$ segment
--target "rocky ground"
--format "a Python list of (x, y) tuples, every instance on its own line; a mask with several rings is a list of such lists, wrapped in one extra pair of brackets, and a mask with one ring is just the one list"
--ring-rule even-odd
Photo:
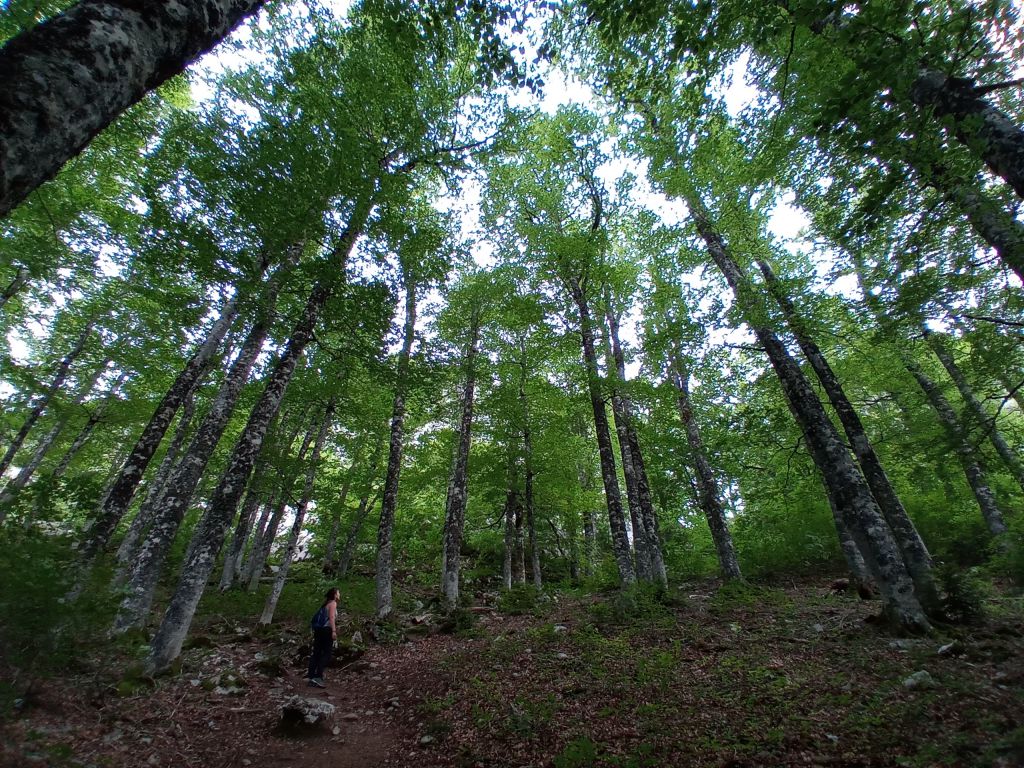
[[(445, 626), (425, 609), (382, 631), (356, 622), (346, 628), (347, 645), (329, 672), (325, 691), (306, 686), (304, 634), (285, 626), (262, 633), (220, 617), (206, 618), (183, 657), (181, 674), (152, 681), (124, 679), (125, 659), (79, 659), (62, 675), (19, 681), (25, 692), (2, 722), (2, 766), (210, 767), (311, 765), (350, 768), (377, 766), (553, 766), (561, 768), (592, 766), (1024, 766), (1024, 641), (1021, 600), (1007, 597), (990, 603), (990, 618), (981, 626), (949, 628), (929, 638), (893, 639), (870, 621), (879, 604), (831, 594), (821, 584), (719, 589), (711, 583), (675, 589), (668, 601), (639, 596), (564, 597), (534, 604), (530, 599), (473, 607), (456, 627)], [(289, 705), (331, 712), (317, 724), (284, 723), (281, 709)]]

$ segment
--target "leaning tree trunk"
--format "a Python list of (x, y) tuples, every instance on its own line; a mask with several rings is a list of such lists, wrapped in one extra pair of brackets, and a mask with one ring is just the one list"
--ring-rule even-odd
[[(898, 627), (914, 631), (927, 631), (929, 624), (892, 533), (885, 522), (868, 486), (806, 377), (773, 331), (761, 324), (748, 319), (755, 336), (766, 352), (779, 380), (788, 404), (804, 434), (812, 457), (821, 475), (837, 521), (847, 526), (880, 590), (890, 621)], [(742, 311), (750, 318), (757, 316), (751, 305), (750, 284), (730, 254), (723, 239), (711, 224), (707, 209), (695, 195), (689, 195), (686, 201), (698, 230), (716, 264), (730, 286)]]
[[(282, 474), (282, 488), (270, 510), (269, 518), (254, 539), (246, 567), (243, 581), (246, 587), (247, 592), (252, 593), (256, 592), (265, 566), (287, 508), (288, 490), (295, 478), (288, 473), (287, 478)], [(301, 460), (306, 448), (305, 444), (299, 455)]]
[(468, 477), (468, 460), (470, 451), (475, 389), (475, 360), (480, 332), (481, 316), (479, 308), (474, 308), (471, 314), (470, 327), (470, 338), (465, 355), (465, 380), (461, 400), (462, 405), (455, 459), (446, 501), (446, 511), (443, 541), (442, 595), (446, 605), (449, 609), (457, 606), (459, 597), (459, 575), (463, 532), (467, 499)]
[(179, 0), (175, 2), (127, 3), (120, 0), (86, 0), (9, 40), (0, 51), (0, 180), (0, 217), (5, 215), (85, 147), (93, 137), (147, 93), (175, 75), (216, 44), (263, 4), (263, 0)]
[(1002, 177), (1016, 192), (1019, 197), (1024, 198), (1024, 131), (1007, 115), (984, 99), (985, 89), (977, 86), (971, 79), (953, 77), (933, 69), (922, 69), (911, 87), (911, 98), (918, 107), (930, 110), (935, 117), (952, 119), (955, 135), (969, 150), (978, 155), (994, 174)]
[(372, 480), (361, 498), (337, 567), (337, 573), (340, 578), (344, 578), (348, 574), (355, 552), (356, 545), (368, 514), (381, 497), (382, 489), (378, 488), (371, 497)]
[(275, 610), (286, 581), (289, 570), (298, 549), (299, 540), (305, 520), (306, 513), (312, 498), (314, 482), (324, 443), (332, 422), (334, 413), (334, 402), (332, 399), (328, 404), (315, 441), (306, 473), (303, 492), (296, 511), (288, 542), (272, 587), (259, 620), (260, 625), (269, 625), (272, 621)]
[(710, 463), (707, 458), (699, 428), (691, 406), (689, 390), (689, 372), (685, 369), (678, 351), (672, 354), (672, 376), (678, 395), (678, 409), (686, 434), (697, 482), (698, 499), (707, 519), (723, 575), (728, 579), (743, 579), (721, 499), (717, 481)]
[[(246, 496), (241, 508), (239, 519), (232, 539), (232, 543), (225, 555), (218, 589), (222, 592), (230, 590), (240, 576), (245, 545), (252, 531), (256, 518), (257, 512), (263, 502), (261, 491), (256, 486), (256, 481), (251, 481), (246, 492)], [(261, 465), (257, 465), (254, 475), (259, 476)]]
[(1013, 476), (1019, 486), (1024, 490), (1024, 468), (1018, 455), (1009, 445), (995, 423), (995, 417), (988, 415), (942, 338), (922, 326), (924, 338), (944, 367), (954, 383), (969, 411), (972, 419), (988, 438), (990, 442)]
[(765, 279), (768, 289), (782, 310), (784, 316), (800, 347), (815, 373), (836, 413), (847, 437), (866, 481), (900, 549), (905, 565), (913, 580), (918, 599), (931, 616), (940, 617), (942, 612), (938, 590), (933, 577), (931, 557), (924, 542), (894, 489), (870, 441), (858, 414), (846, 395), (841, 383), (822, 352), (810, 335), (807, 328), (771, 267), (764, 259), (758, 259), (757, 263)]
[(10, 299), (17, 295), (28, 281), (30, 273), (27, 267), (20, 266), (13, 280), (0, 294), (0, 308), (3, 308)]
[(398, 358), (396, 385), (392, 411), (388, 459), (378, 531), (378, 545), (376, 571), (376, 609), (378, 618), (386, 618), (393, 611), (392, 582), (392, 541), (403, 448), (404, 420), (406, 411), (405, 400), (408, 383), (408, 370), (414, 338), (416, 315), (416, 287), (410, 278), (406, 280), (406, 313), (403, 345)]
[[(179, 407), (200, 378), (231, 325), (237, 312), (237, 299), (231, 298), (223, 307), (219, 318), (211, 328), (207, 337), (192, 356), (162, 399), (100, 503), (96, 516), (87, 530), (85, 541), (78, 552), (86, 573), (93, 559), (105, 548), (130, 504), (143, 475), (165, 434)], [(78, 590), (84, 585), (85, 572), (79, 579)]]
[(128, 372), (123, 370), (112, 384), (103, 400), (92, 412), (89, 416), (86, 423), (50, 474), (50, 480), (55, 481), (62, 477), (66, 472), (73, 460), (89, 440), (95, 428), (100, 422), (127, 378)]
[(330, 532), (323, 560), (322, 569), (323, 573), (333, 573), (336, 567), (336, 560), (337, 542), (340, 532), (342, 515), (345, 509), (353, 478), (360, 464), (366, 438), (366, 432), (362, 432), (357, 439), (352, 458), (352, 462), (345, 474), (345, 478), (338, 495), (337, 508), (332, 515)]
[(146, 663), (147, 669), (165, 671), (179, 654), (196, 608), (202, 595), (261, 449), (266, 432), (278, 409), (296, 366), (307, 345), (313, 340), (313, 332), (323, 306), (333, 291), (336, 282), (344, 273), (345, 264), (370, 212), (370, 205), (359, 205), (349, 225), (325, 266), (325, 273), (333, 282), (318, 282), (313, 289), (284, 350), (268, 377), (264, 390), (254, 408), (224, 472), (196, 529), (191, 550), (183, 566), (180, 579), (163, 620), (151, 644), (151, 653)]
[(82, 331), (71, 350), (67, 353), (61, 361), (50, 384), (32, 406), (21, 427), (13, 439), (11, 444), (0, 460), (0, 476), (2, 476), (10, 466), (30, 431), (41, 416), (53, 398), (61, 389), (73, 363), (83, 351), (93, 329), (93, 324), (91, 320)]
[(160, 497), (160, 504), (144, 541), (131, 562), (126, 581), (126, 593), (115, 621), (114, 632), (120, 632), (143, 625), (149, 612), (156, 586), (163, 569), (163, 565), (200, 480), (234, 412), (235, 406), (263, 345), (272, 322), (281, 271), (273, 277), (264, 305), (223, 382), (214, 401), (197, 430), (187, 450), (180, 460)]
[(612, 538), (612, 546), (621, 583), (625, 586), (633, 584), (636, 578), (631, 555), (628, 535), (623, 514), (620, 491), (615, 466), (614, 454), (604, 400), (600, 388), (594, 335), (590, 311), (586, 295), (579, 281), (572, 277), (568, 285), (579, 312), (584, 361), (587, 375), (588, 391), (593, 412), (602, 474)]
[(626, 391), (626, 378), (625, 359), (619, 337), (619, 318), (613, 310), (610, 295), (605, 305), (616, 379), (620, 388), (619, 393), (627, 443), (635, 480), (641, 533), (644, 539), (645, 558), (648, 562), (650, 580), (657, 580), (663, 587), (667, 587), (667, 576), (648, 476), (636, 428), (633, 405)]

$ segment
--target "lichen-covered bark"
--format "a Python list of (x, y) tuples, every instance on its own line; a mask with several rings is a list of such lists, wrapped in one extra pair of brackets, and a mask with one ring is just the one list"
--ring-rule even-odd
[(280, 563), (276, 576), (259, 621), (260, 625), (268, 625), (272, 622), (275, 609), (286, 582), (289, 570), (298, 548), (298, 543), (312, 496), (315, 477), (323, 447), (334, 416), (334, 404), (333, 399), (326, 407), (324, 416), (320, 424), (306, 471), (303, 492), (296, 510), (294, 521), (289, 535), (289, 539)]
[(794, 336), (822, 386), (839, 419), (866, 481), (899, 546), (905, 564), (914, 582), (917, 596), (923, 607), (934, 617), (941, 616), (940, 596), (933, 577), (931, 557), (924, 542), (894, 489), (867, 435), (860, 418), (823, 353), (813, 339), (791, 300), (769, 264), (762, 259), (758, 264), (770, 292), (780, 307)]
[(93, 137), (142, 96), (179, 72), (214, 45), (263, 4), (263, 0), (163, 0), (159, 2), (137, 2), (125, 0), (85, 0), (7, 42), (0, 51), (0, 217), (7, 213), (43, 182), (54, 176), (66, 161), (81, 151)]
[(470, 451), (475, 388), (475, 365), (481, 322), (481, 312), (475, 308), (470, 319), (470, 338), (464, 358), (465, 379), (461, 400), (462, 405), (454, 463), (446, 500), (446, 511), (443, 540), (442, 594), (447, 607), (457, 606), (459, 594), (459, 573), (462, 539), (467, 501), (468, 477), (468, 460)]
[(404, 421), (406, 412), (405, 397), (408, 384), (408, 373), (412, 347), (414, 342), (416, 315), (416, 285), (408, 279), (406, 285), (405, 318), (403, 344), (398, 357), (396, 385), (392, 411), (388, 459), (384, 485), (382, 505), (378, 530), (376, 577), (376, 610), (379, 618), (386, 618), (393, 611), (392, 582), (392, 540), (403, 449), (404, 431)]
[[(255, 486), (254, 482), (250, 482), (237, 524), (230, 545), (224, 558), (219, 586), (221, 592), (230, 590), (241, 575), (243, 554), (246, 542), (249, 538), (256, 520), (257, 512), (263, 502), (260, 490)], [(257, 476), (261, 473), (258, 465), (255, 472)]]
[(735, 550), (713, 469), (707, 458), (699, 427), (691, 407), (689, 389), (689, 372), (684, 366), (680, 355), (672, 354), (672, 376), (678, 395), (678, 409), (687, 437), (692, 463), (695, 470), (699, 502), (707, 520), (723, 575), (729, 579), (741, 579), (742, 575)]
[(79, 553), (86, 570), (95, 556), (105, 548), (131, 502), (141, 479), (179, 407), (200, 378), (231, 325), (237, 312), (237, 302), (233, 297), (225, 304), (217, 321), (213, 324), (207, 337), (188, 361), (158, 405), (101, 501), (94, 520), (86, 531), (86, 537)]
[(579, 281), (575, 278), (570, 278), (569, 287), (580, 316), (580, 329), (589, 394), (593, 413), (602, 474), (612, 538), (612, 545), (621, 583), (625, 586), (633, 584), (636, 579), (622, 507), (621, 496), (615, 466), (615, 460), (606, 410), (601, 390), (593, 327), (590, 310), (586, 295)]
[[(880, 590), (890, 622), (903, 630), (926, 631), (929, 625), (898, 547), (867, 485), (809, 382), (774, 332), (760, 323), (752, 322), (751, 327), (777, 375), (789, 407), (805, 436), (810, 453), (820, 473), (835, 514), (847, 527)], [(738, 305), (749, 319), (758, 315), (751, 306), (748, 280), (730, 254), (721, 235), (714, 228), (703, 202), (691, 194), (686, 200), (695, 224), (711, 255), (736, 297)]]
[(962, 143), (981, 158), (993, 173), (1003, 178), (1024, 199), (1024, 131), (1007, 115), (986, 100), (974, 81), (950, 76), (934, 69), (922, 69), (910, 89), (911, 100), (919, 107), (931, 110), (936, 117), (952, 119), (955, 134)]
[(518, 504), (517, 491), (512, 487), (510, 482), (510, 487), (507, 492), (506, 501), (503, 513), (504, 522), (503, 557), (503, 583), (505, 590), (511, 590), (514, 578), (515, 521), (515, 508)]

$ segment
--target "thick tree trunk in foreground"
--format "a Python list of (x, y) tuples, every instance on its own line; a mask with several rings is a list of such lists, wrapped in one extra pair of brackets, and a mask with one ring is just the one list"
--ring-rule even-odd
[(936, 70), (923, 69), (911, 87), (911, 98), (918, 107), (930, 109), (937, 118), (952, 118), (956, 137), (974, 153), (981, 158), (994, 174), (1001, 177), (1024, 199), (1024, 131), (1006, 114), (984, 99), (984, 90), (977, 87), (973, 81), (949, 76)]
[[(262, 447), (266, 432), (278, 409), (296, 366), (307, 345), (313, 340), (313, 332), (321, 311), (336, 285), (332, 283), (319, 282), (314, 286), (283, 352), (267, 378), (264, 390), (253, 410), (207, 508), (196, 528), (191, 549), (183, 565), (181, 577), (162, 622), (151, 644), (151, 654), (145, 666), (154, 671), (165, 671), (179, 654), (196, 608), (202, 595)], [(329, 260), (324, 274), (338, 280), (344, 273), (346, 261), (369, 215), (369, 206), (359, 206)]]
[(49, 386), (38, 398), (32, 406), (21, 427), (13, 439), (11, 444), (0, 460), (0, 477), (9, 468), (32, 428), (41, 416), (53, 398), (61, 389), (73, 363), (83, 351), (93, 329), (93, 323), (89, 322), (80, 334), (71, 350), (62, 359)]
[(678, 410), (686, 433), (696, 477), (699, 502), (707, 520), (723, 575), (729, 579), (742, 579), (740, 569), (714, 472), (707, 458), (699, 428), (691, 407), (689, 391), (689, 371), (685, 369), (679, 354), (674, 352), (672, 362), (672, 374), (678, 395)]
[(388, 459), (378, 531), (378, 545), (376, 569), (376, 609), (378, 618), (386, 618), (393, 611), (392, 584), (392, 540), (403, 449), (404, 432), (405, 404), (409, 364), (414, 338), (416, 315), (416, 287), (410, 279), (406, 281), (406, 312), (403, 343), (398, 359), (395, 396), (393, 402)]
[(288, 542), (272, 587), (259, 620), (260, 625), (269, 625), (272, 621), (275, 609), (285, 584), (290, 567), (296, 554), (306, 515), (312, 496), (315, 477), (323, 447), (334, 416), (334, 404), (333, 399), (327, 406), (314, 443), (308, 467), (307, 467), (303, 492), (297, 507)]
[[(764, 348), (777, 375), (788, 404), (804, 434), (812, 457), (820, 473), (835, 514), (847, 526), (880, 590), (889, 619), (897, 627), (913, 631), (928, 631), (929, 624), (897, 545), (867, 485), (809, 382), (777, 336), (770, 329), (755, 323), (751, 326), (760, 345)], [(729, 284), (741, 308), (748, 317), (757, 315), (749, 305), (749, 282), (733, 259), (719, 233), (713, 228), (707, 211), (700, 200), (691, 195), (687, 203), (698, 230), (712, 257)]]
[(475, 358), (477, 351), (481, 321), (480, 311), (474, 308), (470, 322), (470, 338), (465, 355), (465, 380), (461, 400), (461, 411), (454, 465), (448, 488), (443, 539), (442, 596), (447, 607), (454, 608), (459, 603), (459, 575), (464, 524), (467, 501), (468, 475), (468, 460), (470, 451), (475, 388)]
[(995, 418), (988, 415), (942, 338), (922, 326), (925, 339), (951, 378), (971, 414), (971, 419), (988, 438), (990, 442), (1013, 476), (1019, 486), (1024, 490), (1024, 468), (1018, 455), (1009, 445), (995, 422)]
[(763, 260), (757, 261), (770, 292), (780, 307), (795, 338), (814, 371), (837, 415), (866, 481), (899, 547), (906, 567), (913, 580), (918, 599), (929, 614), (937, 617), (941, 615), (940, 597), (933, 577), (931, 555), (893, 487), (869, 439), (858, 414), (846, 395), (841, 383), (822, 352), (810, 335), (801, 317), (769, 264)]
[(40, 184), (53, 177), (66, 161), (78, 154), (95, 136), (125, 110), (207, 51), (262, 5), (264, 0), (169, 0), (165, 2), (124, 2), (120, 0), (82, 0), (71, 8), (6, 42), (0, 53), (0, 218), (10, 211)]
[(584, 361), (587, 373), (588, 389), (593, 413), (612, 539), (612, 546), (622, 586), (634, 584), (636, 578), (623, 511), (607, 415), (601, 391), (592, 320), (586, 295), (579, 281), (572, 277), (569, 282), (570, 290), (579, 312)]
[(613, 309), (610, 296), (605, 306), (613, 359), (625, 436), (635, 481), (639, 520), (642, 537), (645, 564), (648, 570), (648, 580), (659, 582), (663, 587), (667, 586), (667, 576), (649, 481), (636, 427), (632, 402), (626, 390), (626, 376), (625, 359), (619, 336), (619, 318)]
[(192, 390), (229, 329), (237, 311), (237, 299), (231, 298), (223, 307), (219, 319), (213, 324), (207, 337), (192, 356), (162, 399), (122, 466), (116, 478), (101, 501), (94, 520), (86, 532), (86, 538), (79, 552), (84, 568), (88, 569), (93, 558), (104, 549), (129, 506), (144, 473), (182, 402)]
[(163, 569), (164, 562), (208, 463), (233, 414), (236, 403), (261, 351), (272, 321), (277, 295), (278, 274), (273, 279), (266, 301), (204, 418), (187, 450), (177, 464), (160, 497), (160, 503), (145, 539), (131, 563), (126, 584), (127, 589), (115, 622), (115, 633), (144, 624), (150, 608), (154, 591)]

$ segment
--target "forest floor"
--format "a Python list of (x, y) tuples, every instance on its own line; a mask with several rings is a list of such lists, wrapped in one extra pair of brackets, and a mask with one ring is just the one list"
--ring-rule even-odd
[[(995, 600), (986, 623), (926, 638), (894, 640), (869, 621), (879, 603), (828, 594), (827, 582), (720, 589), (711, 582), (674, 588), (669, 601), (634, 595), (562, 596), (534, 604), (528, 599), (473, 606), (474, 626), (452, 635), (434, 632), (429, 621), (392, 632), (388, 643), (369, 643), (360, 659), (350, 653), (328, 672), (326, 690), (309, 687), (304, 679), (305, 633), (285, 626), (258, 633), (225, 617), (206, 616), (193, 636), (180, 673), (143, 684), (124, 680), (112, 659), (78, 659), (61, 673), (32, 681), (29, 692), (1, 722), (0, 763), (5, 766), (153, 766), (369, 768), (373, 766), (552, 766), (556, 768), (684, 766), (1024, 766), (1024, 638), (1020, 598)], [(336, 710), (327, 723), (287, 733), (280, 727), (280, 705), (293, 694), (330, 702)], [(347, 627), (369, 640), (371, 625)]]

